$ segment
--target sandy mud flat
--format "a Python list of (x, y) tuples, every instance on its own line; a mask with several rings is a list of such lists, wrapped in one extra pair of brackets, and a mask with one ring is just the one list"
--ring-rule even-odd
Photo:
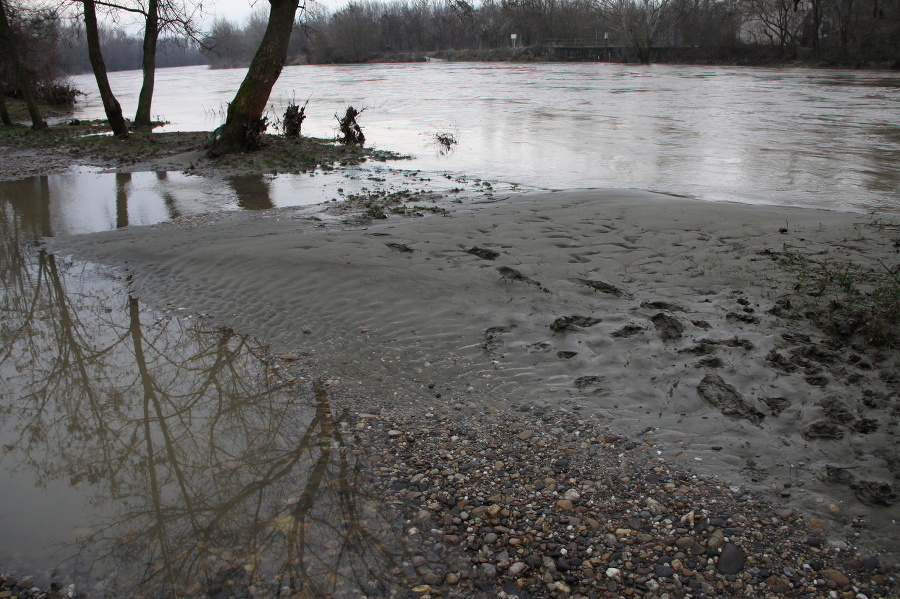
[[(646, 192), (595, 189), (531, 193), (448, 206), (449, 214), (367, 221), (344, 214), (332, 205), (224, 215), (54, 240), (52, 251), (123, 268), (139, 298), (163, 309), (181, 309), (270, 341), (275, 355), (289, 356), (310, 379), (323, 380), (360, 415), (360, 437), (384, 465), (382, 476), (403, 481), (388, 487), (438, 534), (438, 542), (467, 565), (435, 567), (427, 555), (404, 571), (420, 595), (536, 587), (539, 594), (617, 596), (637, 593), (712, 594), (759, 585), (761, 595), (826, 596), (852, 588), (836, 575), (791, 576), (770, 564), (747, 578), (743, 557), (763, 551), (767, 526), (848, 573), (839, 551), (857, 544), (893, 563), (900, 545), (897, 519), (900, 460), (897, 441), (900, 379), (896, 341), (865, 308), (849, 305), (895, 275), (900, 241), (897, 219), (879, 215), (694, 201)], [(622, 562), (622, 542), (676, 547), (679, 576)], [(731, 518), (742, 502), (748, 513), (767, 513), (772, 521), (741, 527), (692, 494), (711, 489), (690, 476), (711, 477)], [(634, 526), (602, 517), (598, 503), (623, 494), (635, 505)], [(581, 536), (574, 545), (517, 533), (517, 527), (557, 527), (561, 524)], [(625, 464), (651, 485), (629, 490), (632, 478), (608, 472)], [(872, 596), (890, 596), (890, 580), (874, 583), (859, 557)], [(517, 492), (547, 499), (547, 509), (516, 503)], [(641, 526), (669, 521), (668, 540)], [(716, 569), (725, 548), (741, 568)], [(451, 494), (419, 483), (444, 476)], [(479, 456), (452, 454), (467, 437)], [(735, 539), (709, 541), (716, 530), (729, 530)], [(500, 463), (500, 474), (476, 476)], [(762, 535), (753, 544), (738, 531)]]

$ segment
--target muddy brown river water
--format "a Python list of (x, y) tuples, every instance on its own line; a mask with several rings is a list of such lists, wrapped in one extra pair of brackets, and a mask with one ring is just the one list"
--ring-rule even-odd
[[(408, 65), (286, 66), (271, 97), (270, 121), (277, 121), (289, 100), (309, 101), (303, 132), (328, 138), (336, 133), (335, 114), (349, 104), (365, 110), (360, 118), (369, 144), (417, 156), (410, 167), (554, 189), (593, 187), (637, 188), (713, 200), (900, 211), (900, 77), (896, 73), (843, 70), (599, 64), (485, 64), (432, 62)], [(170, 122), (170, 130), (211, 130), (222, 122), (223, 109), (239, 83), (244, 71), (186, 67), (159, 71), (152, 113)], [(139, 72), (111, 73), (112, 85), (128, 114), (136, 104)], [(81, 105), (79, 116), (101, 118), (103, 110), (95, 93)], [(449, 132), (458, 142), (450, 154), (439, 152), (434, 135)], [(79, 76), (73, 82), (84, 90), (94, 89), (90, 76)]]

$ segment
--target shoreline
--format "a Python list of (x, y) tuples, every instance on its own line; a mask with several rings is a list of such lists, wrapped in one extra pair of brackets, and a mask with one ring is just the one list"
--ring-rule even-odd
[[(878, 378), (896, 366), (896, 348), (879, 362), (854, 347), (854, 363), (828, 345), (827, 336), (780, 304), (796, 275), (789, 263), (772, 274), (768, 265), (789, 260), (792, 250), (812, 256), (839, 243), (846, 259), (892, 257), (894, 232), (864, 214), (706, 202), (624, 190), (569, 190), (448, 206), (453, 215), (371, 221), (325, 206), (212, 216), (53, 241), (50, 249), (127, 269), (142, 300), (158, 307), (174, 306), (272, 341), (279, 352), (311, 351), (316, 363), (303, 377), (336, 380), (335, 403), (377, 418), (350, 419), (363, 447), (380, 465), (372, 484), (391, 497), (421, 534), (409, 537), (423, 549), (396, 572), (414, 596), (484, 596), (524, 589), (532, 596), (649, 596), (755, 592), (760, 596), (827, 596), (855, 585), (876, 597), (895, 596), (896, 547), (872, 562), (872, 523), (856, 519), (850, 503), (818, 504), (826, 513), (814, 515), (821, 467), (780, 468), (763, 460), (742, 464), (770, 443), (754, 437), (761, 422), (786, 426), (791, 414), (809, 425), (824, 419), (833, 434), (841, 419), (866, 420), (855, 405), (821, 406), (812, 398), (795, 406), (763, 401), (762, 387), (776, 386), (769, 400), (824, 388), (806, 379), (824, 376), (829, 397), (863, 384), (889, 394), (868, 409), (888, 413), (897, 382)], [(664, 405), (678, 395), (690, 411), (722, 424), (721, 443), (677, 413), (669, 421), (656, 416), (646, 431), (646, 406), (626, 401), (629, 394), (657, 397)], [(835, 439), (810, 437), (798, 431), (778, 433), (792, 442), (829, 446)], [(662, 383), (628, 371), (631, 362), (659, 370)], [(700, 380), (719, 372), (720, 380), (704, 398)], [(859, 432), (842, 425), (854, 444), (879, 431)], [(742, 567), (730, 575), (720, 568), (724, 554)], [(722, 466), (694, 475), (691, 467), (716, 461)], [(762, 483), (731, 483), (763, 472)], [(849, 502), (855, 491), (845, 484), (839, 495)], [(437, 562), (425, 549), (443, 546)], [(494, 492), (498, 479), (514, 486)], [(860, 465), (836, 465), (855, 474)], [(870, 480), (884, 480), (883, 466)], [(754, 443), (746, 452), (737, 441)]]
[[(866, 225), (863, 215), (676, 200), (658, 195), (614, 189), (522, 194), (513, 201), (464, 206), (449, 216), (345, 224), (328, 220), (328, 206), (219, 216), (211, 223), (193, 222), (91, 235), (56, 242), (77, 256), (123, 267), (136, 276), (135, 291), (150, 304), (185, 307), (231, 326), (263, 337), (282, 349), (324, 342), (319, 360), (341, 375), (353, 376), (379, 352), (392, 356), (362, 378), (397, 385), (399, 397), (414, 391), (403, 369), (437, 368), (453, 392), (470, 388), (490, 406), (504, 409), (581, 403), (592, 417), (630, 421), (634, 430), (644, 427), (650, 410), (657, 440), (688, 448), (695, 458), (727, 464), (721, 469), (769, 471), (758, 488), (790, 483), (800, 467), (806, 485), (820, 489), (817, 472), (827, 461), (844, 469), (842, 442), (878, 448), (894, 432), (887, 412), (882, 426), (870, 423), (893, 401), (896, 352), (873, 349), (876, 358), (867, 357), (865, 343), (849, 344), (842, 357), (825, 332), (817, 331), (790, 304), (793, 250), (812, 256), (829, 249), (829, 259), (841, 259), (836, 244), (855, 234), (864, 240), (840, 248), (846, 260), (891, 255), (893, 230)], [(793, 465), (760, 462), (758, 454), (779, 437)], [(720, 433), (692, 432), (712, 405)], [(889, 473), (866, 463), (872, 486)], [(237, 308), (258, 295), (267, 299), (256, 309)], [(802, 455), (810, 445), (823, 455), (812, 463)], [(851, 400), (863, 388), (882, 399)], [(647, 380), (640, 372), (651, 365), (660, 374)], [(680, 433), (686, 413), (699, 420)], [(205, 285), (214, 281), (215, 297), (203, 297)], [(606, 364), (596, 362), (611, 351), (619, 353)], [(841, 417), (865, 432), (842, 428)], [(473, 248), (498, 254), (482, 258)], [(599, 208), (602, 225), (590, 220)], [(337, 349), (350, 354), (336, 362)], [(779, 232), (786, 219), (792, 231)], [(651, 397), (649, 405), (631, 396)]]

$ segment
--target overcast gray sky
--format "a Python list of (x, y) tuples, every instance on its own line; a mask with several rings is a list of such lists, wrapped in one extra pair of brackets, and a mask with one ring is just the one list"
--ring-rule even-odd
[[(253, 11), (259, 9), (268, 12), (268, 0), (207, 0), (204, 4), (204, 10), (208, 14), (207, 21), (211, 21), (220, 16), (237, 23), (245, 22)], [(348, 0), (307, 0), (309, 10), (325, 10), (332, 11), (345, 5)]]

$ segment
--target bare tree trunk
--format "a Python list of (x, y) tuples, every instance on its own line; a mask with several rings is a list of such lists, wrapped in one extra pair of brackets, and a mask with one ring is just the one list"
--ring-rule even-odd
[(151, 106), (154, 87), (157, 44), (159, 33), (158, 0), (149, 0), (147, 11), (142, 53), (142, 61), (143, 81), (133, 126), (140, 127), (149, 127), (151, 122)]
[(820, 18), (820, 5), (819, 0), (812, 0), (813, 20), (813, 45), (814, 55), (816, 59), (821, 59), (820, 34), (821, 25)]
[(115, 136), (123, 139), (128, 137), (128, 130), (123, 116), (121, 107), (115, 97), (109, 84), (105, 64), (101, 53), (99, 35), (94, 0), (82, 0), (84, 9), (85, 31), (90, 61), (93, 69), (107, 118)]
[(3, 96), (2, 90), (0, 90), (0, 121), (6, 126), (11, 126), (12, 124)]
[(267, 28), (241, 85), (234, 98), (228, 107), (226, 122), (217, 136), (209, 150), (210, 157), (251, 149), (254, 133), (258, 133), (261, 118), (272, 89), (278, 78), (285, 62), (296, 11), (298, 7), (297, 0), (270, 0), (270, 13)]
[[(41, 129), (48, 126), (41, 117), (39, 109), (31, 89), (30, 78), (22, 64), (15, 42), (10, 24), (8, 20), (4, 1), (0, 0), (0, 45), (5, 46), (7, 50), (7, 54), (11, 62), (31, 119), (33, 129)], [(8, 125), (9, 117), (4, 103), (2, 110), (5, 116), (2, 121)]]

